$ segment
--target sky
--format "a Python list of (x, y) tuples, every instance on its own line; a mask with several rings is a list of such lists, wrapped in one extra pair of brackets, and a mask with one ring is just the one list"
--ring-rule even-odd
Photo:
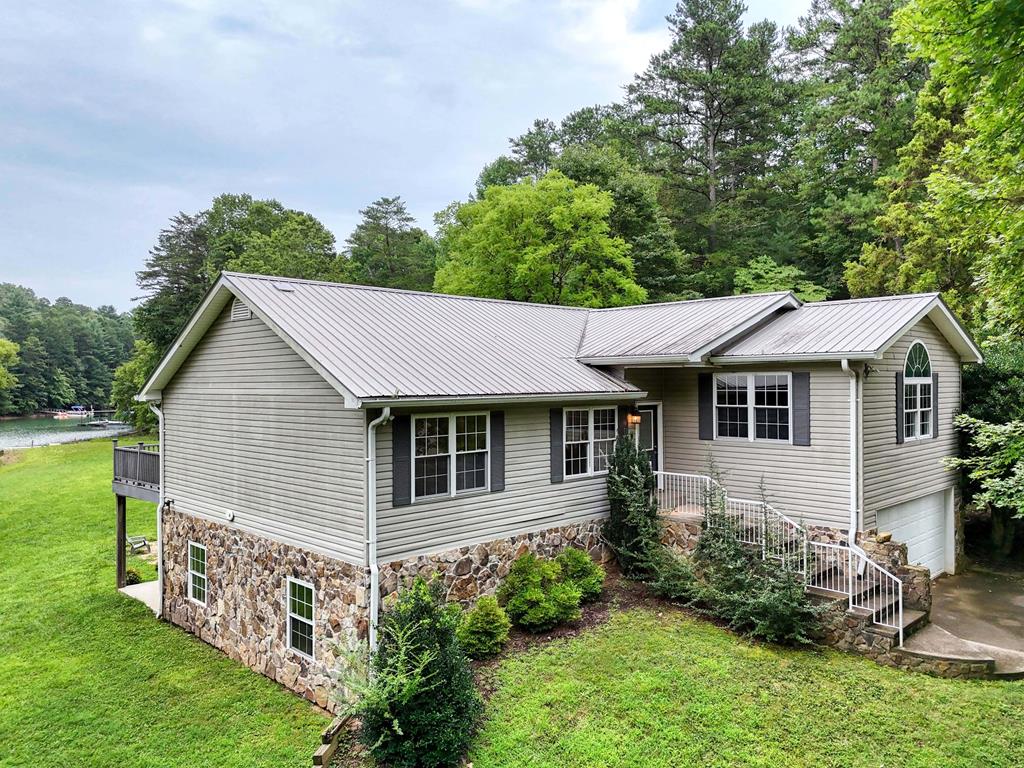
[[(482, 166), (507, 149), (508, 138), (523, 133), (536, 117), (558, 119), (580, 107), (619, 100), (623, 88), (669, 40), (664, 18), (675, 4), (670, 0), (453, 0), (366, 2), (331, 0), (180, 0), (167, 2), (50, 0), (44, 3), (0, 0), (0, 281), (25, 285), (51, 300), (63, 295), (87, 305), (110, 304), (123, 311), (136, 305), (135, 275), (162, 227), (177, 211), (198, 212), (221, 192), (247, 193), (314, 214), (334, 233), (340, 246), (359, 220), (358, 210), (381, 196), (401, 195), (421, 226), (431, 228), (433, 212), (469, 194)], [(780, 25), (794, 24), (811, 0), (748, 0), (747, 22), (769, 17)]]

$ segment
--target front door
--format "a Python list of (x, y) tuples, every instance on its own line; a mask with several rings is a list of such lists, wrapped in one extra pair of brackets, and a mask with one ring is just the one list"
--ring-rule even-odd
[(639, 448), (647, 453), (654, 471), (658, 471), (660, 467), (659, 422), (659, 406), (655, 404), (640, 404), (638, 408), (640, 422), (637, 428), (637, 441)]

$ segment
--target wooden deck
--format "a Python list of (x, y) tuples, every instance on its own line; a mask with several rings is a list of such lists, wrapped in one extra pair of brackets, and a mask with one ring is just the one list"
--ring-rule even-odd
[(118, 496), (135, 498), (155, 503), (159, 503), (160, 479), (160, 457), (158, 444), (137, 443), (132, 445), (120, 445), (114, 439), (113, 460), (113, 475), (112, 490)]

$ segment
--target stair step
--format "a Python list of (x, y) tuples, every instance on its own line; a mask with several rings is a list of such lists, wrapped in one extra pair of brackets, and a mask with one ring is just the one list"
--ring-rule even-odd
[[(904, 643), (913, 634), (927, 626), (929, 621), (929, 615), (927, 612), (914, 609), (905, 609), (903, 613), (903, 620), (902, 625), (904, 637)], [(894, 639), (898, 636), (899, 632), (897, 628), (876, 624), (872, 627), (872, 631)]]

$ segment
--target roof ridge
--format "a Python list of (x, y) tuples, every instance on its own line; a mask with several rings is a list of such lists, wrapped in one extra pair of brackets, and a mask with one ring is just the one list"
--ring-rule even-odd
[(633, 309), (639, 307), (653, 307), (700, 303), (703, 302), (718, 301), (775, 296), (784, 296), (792, 293), (792, 291), (785, 291), (780, 291), (752, 293), (712, 297), (703, 297), (692, 299), (629, 305), (612, 307), (592, 308), (589, 312), (606, 312)]
[(830, 306), (834, 306), (847, 304), (902, 300), (927, 297), (932, 298), (937, 298), (941, 297), (940, 292), (923, 292), (919, 293), (904, 294), (887, 296), (853, 298), (841, 300), (825, 300), (813, 302), (807, 302), (802, 305), (805, 307)]

